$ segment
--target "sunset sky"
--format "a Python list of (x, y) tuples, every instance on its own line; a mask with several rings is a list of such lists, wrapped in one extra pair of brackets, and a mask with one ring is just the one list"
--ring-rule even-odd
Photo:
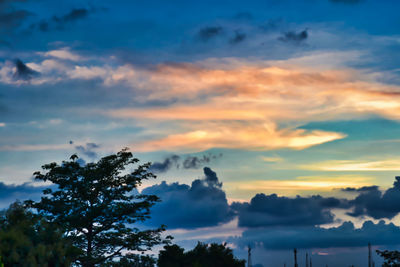
[[(1, 0), (0, 5), (0, 208), (5, 208), (16, 199), (37, 198), (44, 187), (32, 180), (32, 173), (46, 163), (65, 160), (76, 152), (87, 163), (127, 147), (143, 162), (153, 162), (152, 171), (158, 175), (156, 180), (146, 182), (141, 190), (159, 195), (164, 201), (155, 207), (148, 227), (165, 223), (178, 244), (191, 248), (198, 240), (227, 242), (239, 257), (245, 258), (248, 243), (254, 248), (253, 262), (269, 266), (293, 265), (291, 249), (298, 247), (300, 255), (300, 267), (304, 265), (305, 252), (311, 255), (316, 266), (367, 265), (367, 245), (370, 241), (375, 249), (397, 249), (400, 244), (400, 179), (394, 184), (396, 175), (400, 174), (400, 1), (349, 0), (159, 1)], [(374, 254), (377, 265), (381, 260)]]

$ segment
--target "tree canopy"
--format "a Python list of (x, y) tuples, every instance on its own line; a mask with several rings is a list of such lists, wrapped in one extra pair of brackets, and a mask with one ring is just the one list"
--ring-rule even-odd
[(157, 263), (159, 267), (245, 267), (245, 260), (240, 260), (235, 258), (231, 249), (227, 247), (226, 243), (224, 244), (216, 244), (218, 243), (207, 244), (199, 242), (196, 247), (192, 250), (185, 252), (183, 248), (182, 248), (177, 245), (170, 245), (164, 246), (164, 250), (160, 251), (159, 257)]
[(166, 229), (163, 224), (158, 229), (145, 230), (135, 227), (135, 223), (142, 222), (150, 217), (150, 207), (160, 200), (157, 196), (139, 194), (137, 188), (144, 180), (156, 177), (149, 171), (150, 163), (138, 164), (139, 160), (133, 157), (132, 153), (125, 149), (117, 153), (101, 158), (98, 162), (81, 164), (76, 155), (71, 156), (70, 160), (64, 161), (60, 164), (50, 163), (42, 166), (43, 172), (34, 172), (35, 179), (46, 182), (50, 181), (58, 187), (44, 190), (44, 195), (39, 202), (29, 201), (28, 205), (33, 208), (49, 222), (63, 229), (65, 238), (72, 242), (72, 244), (82, 252), (77, 259), (77, 263), (85, 267), (90, 267), (100, 264), (113, 264), (116, 258), (120, 261), (128, 261), (132, 252), (144, 251), (150, 249), (153, 245), (169, 242), (169, 238), (163, 239), (160, 234)]
[(384, 262), (382, 266), (385, 267), (400, 267), (400, 252), (398, 251), (393, 251), (383, 250), (385, 251), (376, 250), (377, 254), (384, 258)]
[(23, 266), (21, 267), (42, 266), (44, 267), (49, 266), (70, 266), (76, 257), (80, 252), (77, 248), (73, 247), (71, 243), (62, 238), (62, 233), (59, 229), (50, 224), (39, 215), (33, 213), (28, 210), (19, 202), (15, 202), (3, 214), (0, 218), (0, 267), (4, 264), (6, 266)]

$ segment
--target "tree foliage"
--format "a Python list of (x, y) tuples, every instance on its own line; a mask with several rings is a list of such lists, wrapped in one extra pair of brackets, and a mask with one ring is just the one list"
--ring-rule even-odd
[(144, 180), (156, 177), (149, 171), (150, 163), (139, 165), (139, 160), (130, 153), (125, 149), (115, 154), (104, 157), (97, 162), (84, 164), (80, 164), (75, 154), (67, 161), (63, 161), (61, 165), (52, 163), (42, 166), (43, 172), (34, 172), (35, 179), (46, 182), (50, 181), (58, 187), (54, 189), (48, 189), (44, 191), (45, 196), (38, 202), (30, 202), (29, 205), (37, 210), (39, 214), (45, 216), (49, 222), (64, 229), (64, 236), (76, 247), (83, 251), (76, 261), (84, 267), (90, 267), (102, 264), (112, 264), (116, 258), (122, 261), (131, 260), (126, 253), (130, 251), (144, 251), (149, 249), (153, 246), (168, 241), (161, 238), (161, 233), (165, 230), (164, 226), (150, 230), (144, 230), (134, 227), (135, 223), (142, 222), (150, 217), (150, 208), (159, 200), (158, 196), (138, 194), (137, 188)]
[(104, 267), (154, 267), (156, 262), (156, 260), (152, 257), (147, 255), (129, 254), (123, 258), (116, 262), (115, 262), (104, 264)]
[(382, 266), (385, 267), (400, 267), (400, 252), (398, 251), (393, 251), (383, 250), (385, 251), (376, 250), (377, 254), (384, 258), (384, 262)]
[(43, 266), (43, 267), (50, 266), (70, 266), (80, 251), (73, 247), (72, 244), (62, 238), (62, 233), (59, 229), (50, 224), (40, 216), (29, 211), (21, 203), (17, 202), (10, 206), (10, 208), (4, 212), (0, 219), (0, 265), (9, 266), (20, 266), (24, 267)]
[(219, 244), (213, 243), (209, 245), (199, 242), (196, 247), (192, 250), (185, 253), (183, 249), (176, 245), (170, 245), (164, 246), (164, 250), (160, 251), (159, 257), (157, 263), (159, 267), (245, 267), (245, 260), (240, 260), (235, 258), (231, 249), (226, 246), (226, 244)]

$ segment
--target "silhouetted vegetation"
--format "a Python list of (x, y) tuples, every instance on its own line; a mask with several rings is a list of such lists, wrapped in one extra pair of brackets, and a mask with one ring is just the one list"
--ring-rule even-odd
[(52, 186), (43, 191), (44, 195), (40, 201), (35, 202), (30, 200), (23, 203), (16, 202), (0, 215), (0, 266), (37, 266), (75, 266), (92, 267), (96, 266), (127, 267), (154, 267), (157, 259), (142, 253), (155, 245), (164, 244), (164, 249), (160, 253), (158, 260), (158, 267), (245, 267), (245, 261), (236, 259), (231, 250), (226, 245), (198, 243), (194, 249), (186, 252), (179, 246), (170, 244), (171, 237), (162, 238), (161, 233), (166, 229), (163, 225), (156, 229), (148, 230), (139, 229), (133, 225), (150, 218), (150, 208), (159, 200), (158, 196), (139, 194), (137, 188), (145, 179), (156, 178), (149, 170), (150, 163), (139, 165), (139, 160), (126, 150), (101, 158), (98, 162), (86, 164), (75, 155), (60, 164), (52, 163), (42, 166), (43, 172), (35, 172), (34, 177), (39, 181), (52, 182)]
[(3, 213), (0, 219), (0, 259), (4, 266), (61, 266), (69, 266), (79, 254), (80, 250), (72, 245), (70, 241), (63, 238), (63, 234), (60, 229), (47, 221), (41, 216), (28, 211), (21, 203), (17, 202), (10, 206), (10, 208)]
[(168, 245), (164, 247), (164, 250), (160, 251), (159, 257), (157, 263), (159, 267), (245, 267), (245, 261), (243, 260), (236, 259), (233, 254), (233, 251), (224, 244), (219, 244), (213, 243), (209, 245), (199, 242), (196, 247), (192, 250), (185, 252), (184, 253), (184, 249), (176, 245)]
[[(101, 158), (98, 162), (83, 164), (77, 161), (77, 156), (73, 155), (69, 161), (63, 161), (61, 165), (54, 163), (47, 164), (43, 166), (44, 173), (38, 172), (33, 173), (36, 179), (46, 182), (50, 181), (58, 187), (44, 190), (44, 196), (39, 202), (27, 201), (27, 206), (34, 209), (45, 223), (61, 231), (59, 235), (65, 242), (70, 243), (80, 252), (75, 261), (85, 267), (90, 267), (102, 264), (113, 265), (117, 259), (122, 264), (127, 264), (136, 258), (130, 254), (151, 249), (155, 245), (169, 242), (170, 238), (162, 239), (160, 234), (165, 230), (164, 226), (150, 230), (141, 230), (133, 226), (135, 223), (144, 221), (149, 218), (150, 208), (159, 200), (158, 196), (138, 194), (137, 189), (144, 179), (156, 178), (148, 169), (151, 163), (137, 165), (139, 160), (133, 157), (131, 153), (126, 150), (122, 150), (116, 154)], [(126, 168), (135, 168), (129, 173)], [(37, 234), (42, 233), (33, 231)]]
[(383, 250), (385, 251), (376, 250), (377, 254), (384, 258), (384, 262), (382, 266), (385, 267), (400, 267), (400, 252), (398, 251), (393, 251)]

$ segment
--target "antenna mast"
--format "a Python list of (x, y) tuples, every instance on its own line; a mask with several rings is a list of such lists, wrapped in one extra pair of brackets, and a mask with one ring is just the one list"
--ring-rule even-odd
[(248, 267), (252, 267), (251, 256), (251, 248), (249, 244), (248, 249)]
[(371, 245), (372, 244), (368, 243), (368, 267), (372, 267), (372, 260), (371, 256), (372, 258), (371, 251)]
[(306, 255), (306, 267), (309, 267), (308, 254), (307, 252)]

